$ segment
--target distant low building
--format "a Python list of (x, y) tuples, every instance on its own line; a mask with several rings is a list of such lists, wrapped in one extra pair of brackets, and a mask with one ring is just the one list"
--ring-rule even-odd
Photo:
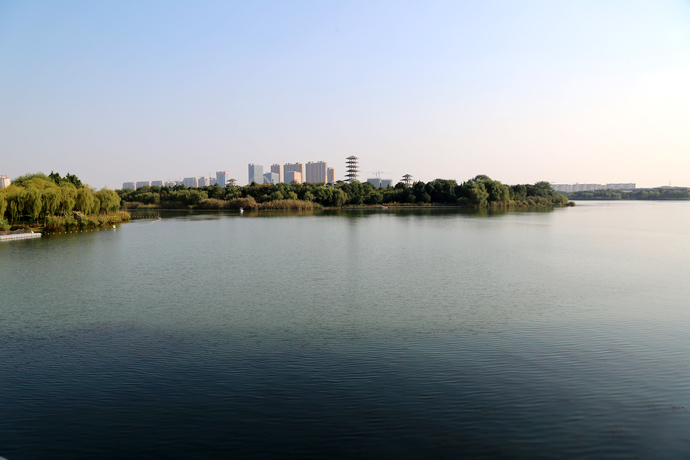
[(187, 177), (189, 178), (184, 178), (182, 182), (185, 187), (198, 187), (198, 178), (196, 177)]
[(164, 186), (166, 182), (162, 180), (158, 180), (160, 181), (153, 181), (151, 182), (151, 186), (163, 187)]
[(302, 177), (300, 172), (294, 171), (286, 171), (288, 172), (284, 172), (285, 183), (290, 184), (293, 182), (300, 183), (302, 183)]
[(551, 186), (554, 191), (566, 192), (571, 192), (572, 190), (572, 185), (566, 184), (551, 184)]
[(367, 182), (371, 183), (377, 188), (386, 188), (390, 186), (392, 186), (392, 179), (371, 178), (367, 178)]
[(263, 174), (263, 183), (266, 184), (276, 184), (280, 183), (280, 176), (278, 173), (274, 172), (268, 172)]
[(137, 190), (136, 189), (136, 183), (134, 182), (124, 182), (122, 188), (123, 189)]
[(606, 188), (610, 190), (614, 190), (631, 191), (636, 189), (636, 184), (634, 183), (610, 183), (606, 185)]
[(273, 173), (277, 173), (279, 175), (279, 179), (278, 182), (283, 182), (283, 169), (281, 165), (279, 164), (274, 164), (270, 166), (272, 174)]
[(601, 184), (581, 184), (577, 183), (575, 184), (550, 184), (554, 191), (565, 192), (567, 193), (584, 191), (605, 190), (612, 190), (631, 191), (636, 188), (636, 183), (610, 183), (605, 185)]
[(149, 181), (137, 181), (136, 184), (136, 189), (138, 189), (147, 186), (151, 187), (151, 182)]
[(0, 175), (0, 189), (8, 188), (11, 183), (11, 180), (5, 175)]

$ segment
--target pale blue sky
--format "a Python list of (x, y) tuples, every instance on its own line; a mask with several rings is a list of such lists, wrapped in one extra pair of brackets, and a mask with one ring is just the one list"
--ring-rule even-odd
[(364, 179), (379, 169), (397, 181), (406, 172), (418, 179), (453, 178), (462, 181), (481, 173), (510, 184), (545, 180), (561, 183), (637, 182), (638, 186), (690, 185), (690, 1), (463, 1), (161, 2), (0, 1), (0, 173), (11, 177), (35, 171), (72, 173), (93, 186), (119, 188), (123, 181), (172, 179), (227, 170), (243, 184), (247, 178), (247, 162), (263, 164), (325, 160), (343, 178), (345, 156), (359, 156)]

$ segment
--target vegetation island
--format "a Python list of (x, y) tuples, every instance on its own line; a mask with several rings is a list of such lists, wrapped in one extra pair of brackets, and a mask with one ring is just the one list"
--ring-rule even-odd
[(62, 177), (57, 173), (52, 172), (47, 177), (44, 173), (29, 174), (15, 178), (9, 187), (0, 189), (0, 231), (20, 229), (35, 231), (54, 231), (93, 228), (130, 221), (130, 213), (119, 210), (121, 201), (119, 196), (115, 191), (105, 188), (97, 190), (85, 185), (74, 175), (68, 174)]
[(427, 183), (419, 181), (409, 186), (400, 181), (395, 187), (377, 188), (369, 182), (338, 182), (334, 184), (313, 183), (230, 185), (223, 187), (218, 185), (188, 188), (183, 185), (168, 187), (146, 186), (136, 190), (124, 189), (119, 190), (95, 189), (84, 184), (74, 175), (68, 174), (63, 177), (52, 171), (49, 176), (42, 173), (28, 174), (14, 179), (10, 186), (0, 190), (0, 230), (55, 231), (92, 228), (130, 221), (131, 215), (120, 208), (135, 209), (139, 207), (152, 207), (164, 209), (200, 209), (204, 210), (235, 209), (257, 210), (266, 209), (307, 209), (338, 208), (352, 206), (452, 206), (466, 208), (551, 207), (572, 205), (564, 195), (555, 193), (548, 182), (507, 186), (482, 174), (459, 185), (455, 180), (437, 179)]
[(467, 208), (530, 207), (558, 207), (572, 205), (564, 195), (556, 193), (548, 182), (507, 186), (482, 174), (460, 184), (453, 180), (437, 179), (427, 183), (419, 181), (409, 186), (400, 182), (393, 187), (379, 188), (368, 182), (338, 182), (334, 184), (314, 183), (303, 183), (253, 184), (245, 186), (228, 185), (223, 187), (217, 184), (210, 186), (188, 188), (183, 185), (167, 186), (145, 186), (136, 190), (126, 189), (117, 190), (125, 209), (151, 207), (173, 209), (243, 209), (249, 210), (264, 209), (319, 209), (324, 207), (337, 208), (351, 206), (453, 206)]

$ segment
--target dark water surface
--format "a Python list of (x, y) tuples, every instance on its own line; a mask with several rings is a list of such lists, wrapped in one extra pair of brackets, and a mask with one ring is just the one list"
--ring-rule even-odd
[(10, 460), (65, 458), (399, 458), (690, 458), (690, 202), (581, 202), (579, 207), (543, 212), (471, 212), (456, 210), (357, 211), (308, 214), (164, 214), (161, 222), (145, 217), (111, 231), (58, 235), (0, 244), (0, 455)]

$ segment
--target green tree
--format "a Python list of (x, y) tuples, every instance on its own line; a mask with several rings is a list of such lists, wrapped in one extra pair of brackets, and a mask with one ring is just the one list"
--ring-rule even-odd
[(61, 193), (60, 210), (63, 215), (70, 213), (74, 208), (76, 204), (77, 195), (77, 191), (75, 187), (70, 183), (61, 187)]
[(472, 182), (468, 184), (469, 199), (472, 204), (477, 207), (484, 207), (488, 206), (488, 202), (489, 194), (487, 191), (483, 182)]
[(14, 223), (20, 220), (23, 214), (24, 207), (23, 203), (24, 199), (25, 189), (21, 187), (13, 185), (8, 189), (8, 191), (6, 194), (6, 198), (8, 205), (11, 223), (12, 221)]
[(347, 195), (342, 189), (338, 188), (333, 191), (333, 193), (332, 202), (333, 206), (340, 207), (344, 206), (348, 199)]
[(48, 176), (50, 180), (52, 180), (55, 184), (59, 185), (61, 180), (61, 177), (59, 173), (54, 173), (56, 172), (51, 171), (51, 174)]
[(270, 198), (270, 201), (277, 201), (285, 199), (281, 191), (277, 190), (271, 194), (269, 198)]
[(94, 198), (91, 192), (88, 188), (82, 187), (77, 190), (76, 195), (74, 209), (78, 211), (88, 215), (93, 213), (94, 205)]
[(73, 184), (76, 188), (80, 188), (83, 186), (81, 180), (79, 180), (77, 176), (67, 173), (64, 178), (64, 180)]
[(118, 210), (120, 203), (120, 198), (117, 193), (113, 191), (106, 188), (104, 188), (95, 193), (99, 201), (100, 207), (98, 212), (103, 213), (114, 213)]
[(43, 195), (43, 209), (44, 219), (49, 215), (55, 215), (59, 209), (60, 203), (61, 194), (59, 188), (55, 187), (56, 188), (48, 188), (44, 190)]
[(3, 194), (0, 194), (0, 219), (3, 219), (8, 204), (5, 195), (5, 193), (1, 193)]

